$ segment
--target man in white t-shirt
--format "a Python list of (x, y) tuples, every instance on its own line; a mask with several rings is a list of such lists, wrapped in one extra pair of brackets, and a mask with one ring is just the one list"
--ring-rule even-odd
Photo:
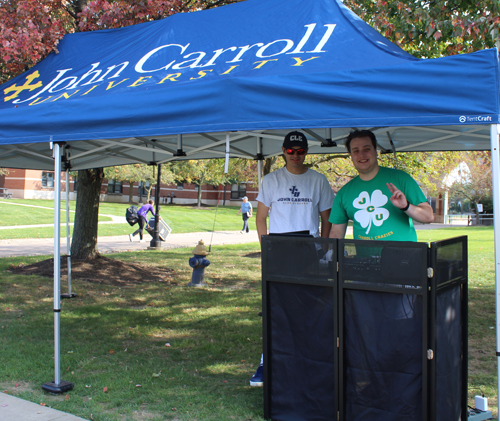
[(311, 236), (328, 238), (331, 224), (328, 220), (334, 195), (331, 187), (325, 176), (307, 167), (304, 163), (308, 150), (308, 143), (304, 134), (300, 132), (292, 132), (286, 135), (282, 148), (285, 160), (286, 166), (265, 176), (263, 179), (257, 199), (258, 203), (256, 221), (259, 239), (268, 233), (267, 228), (267, 219), (269, 215), (269, 233), (286, 233), (300, 231), (308, 231)]
[[(331, 225), (329, 221), (330, 211), (334, 196), (331, 186), (325, 176), (307, 167), (304, 163), (308, 150), (308, 143), (305, 134), (295, 131), (286, 135), (282, 148), (286, 166), (265, 176), (256, 199), (258, 201), (256, 223), (259, 239), (264, 235), (268, 235), (267, 220), (269, 215), (269, 233), (307, 233), (315, 237), (329, 238)], [(250, 386), (263, 386), (263, 360), (262, 356), (260, 365), (250, 381)]]

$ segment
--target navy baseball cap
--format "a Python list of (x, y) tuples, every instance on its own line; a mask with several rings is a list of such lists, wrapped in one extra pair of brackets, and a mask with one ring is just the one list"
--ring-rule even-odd
[(308, 149), (308, 143), (306, 138), (304, 134), (298, 131), (294, 131), (287, 134), (284, 139), (283, 146), (285, 148), (299, 147), (301, 148)]

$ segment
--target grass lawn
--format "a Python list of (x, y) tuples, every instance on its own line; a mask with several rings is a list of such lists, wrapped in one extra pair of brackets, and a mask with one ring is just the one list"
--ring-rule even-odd
[(468, 235), (469, 283), (469, 364), (469, 405), (474, 407), (474, 396), (484, 394), (488, 399), (488, 404), (494, 415), (498, 413), (497, 388), (497, 359), (495, 353), (496, 349), (495, 290), (495, 276), (493, 227), (459, 227), (436, 230), (423, 230), (417, 231), (418, 240), (426, 242), (433, 241), (464, 235)]
[[(243, 224), (241, 215), (237, 215), (239, 207), (233, 206), (203, 207), (199, 208), (191, 206), (175, 205), (162, 205), (160, 214), (171, 228), (173, 233), (224, 231), (232, 231), (241, 230)], [(0, 212), (2, 216), (0, 223), (0, 227), (23, 225), (53, 224), (54, 218), (54, 202), (50, 200), (38, 200), (16, 199), (0, 200)], [(125, 235), (134, 231), (137, 226), (133, 228), (125, 221), (125, 212), (130, 204), (122, 204), (101, 202), (99, 206), (99, 219), (98, 236), (107, 236)], [(27, 238), (54, 238), (54, 227), (47, 227), (17, 228), (13, 230), (0, 229), (0, 239)], [(66, 203), (63, 201), (61, 211), (61, 236), (66, 237)], [(70, 201), (70, 223), (74, 222), (75, 201)], [(109, 223), (112, 219), (109, 215), (117, 216), (122, 219), (122, 223)]]
[[(260, 259), (249, 256), (259, 250), (258, 243), (217, 247), (217, 252), (210, 255), (211, 264), (206, 271), (208, 286), (201, 288), (187, 287), (192, 271), (188, 264), (192, 251), (181, 249), (110, 254), (105, 256), (172, 269), (163, 281), (121, 286), (73, 279), (73, 289), (79, 296), (62, 302), (61, 325), (61, 379), (74, 383), (75, 389), (62, 396), (46, 395), (41, 388), (42, 384), (53, 379), (53, 282), (48, 278), (15, 275), (7, 271), (11, 265), (28, 264), (45, 258), (38, 256), (0, 259), (0, 346), (2, 350), (0, 369), (0, 390), (86, 418), (102, 421), (171, 420), (263, 420), (263, 389), (250, 387), (248, 382), (259, 361), (262, 345), (261, 319), (257, 314), (261, 308), (261, 286)], [(473, 395), (484, 393), (495, 416), (497, 412), (496, 382), (493, 229), (489, 227), (466, 227), (418, 231), (419, 241), (425, 242), (465, 235), (469, 237), (469, 405), (473, 406)]]

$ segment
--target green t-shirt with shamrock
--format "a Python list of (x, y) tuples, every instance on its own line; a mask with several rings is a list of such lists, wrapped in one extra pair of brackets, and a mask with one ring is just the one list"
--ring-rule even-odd
[(427, 200), (415, 180), (404, 171), (380, 167), (376, 176), (368, 181), (364, 181), (358, 176), (341, 188), (334, 200), (329, 220), (334, 224), (344, 224), (351, 220), (353, 221), (353, 238), (367, 240), (412, 241), (417, 241), (416, 232), (411, 218), (404, 212), (392, 205), (390, 198), (392, 194), (385, 183), (392, 183), (404, 193), (409, 203), (415, 206)]

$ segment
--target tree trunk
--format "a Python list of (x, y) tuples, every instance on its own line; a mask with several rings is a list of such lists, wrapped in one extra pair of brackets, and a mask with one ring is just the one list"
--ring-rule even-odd
[(147, 204), (150, 199), (151, 197), (151, 193), (154, 186), (155, 188), (155, 184), (150, 184), (149, 190), (148, 188), (147, 191), (147, 198), (146, 202)]
[(263, 173), (263, 177), (271, 172), (272, 165), (276, 162), (276, 158), (278, 157), (273, 157), (269, 158), (267, 158), (264, 160)]
[(130, 186), (129, 193), (129, 203), (133, 203), (133, 187), (134, 183), (133, 181), (129, 181)]
[(198, 185), (197, 203), (197, 206), (200, 207), (201, 207), (202, 197), (202, 186), (200, 185)]
[[(475, 225), (480, 225), (480, 216), (477, 208), (477, 204), (478, 202), (471, 199), (470, 202), (471, 211), (475, 212), (474, 213)], [(474, 225), (472, 222), (472, 218), (471, 216), (471, 221), (472, 225)]]
[(84, 170), (78, 171), (78, 185), (76, 206), (75, 219), (71, 249), (71, 257), (77, 259), (93, 259), (99, 256), (97, 245), (98, 223), (98, 216), (100, 192), (101, 187), (104, 176), (104, 172), (102, 168), (96, 169)]
[(205, 176), (206, 176), (205, 172), (203, 172), (200, 177), (198, 181), (198, 187), (197, 202), (197, 206), (200, 207), (201, 207), (202, 201), (202, 185), (204, 184)]

